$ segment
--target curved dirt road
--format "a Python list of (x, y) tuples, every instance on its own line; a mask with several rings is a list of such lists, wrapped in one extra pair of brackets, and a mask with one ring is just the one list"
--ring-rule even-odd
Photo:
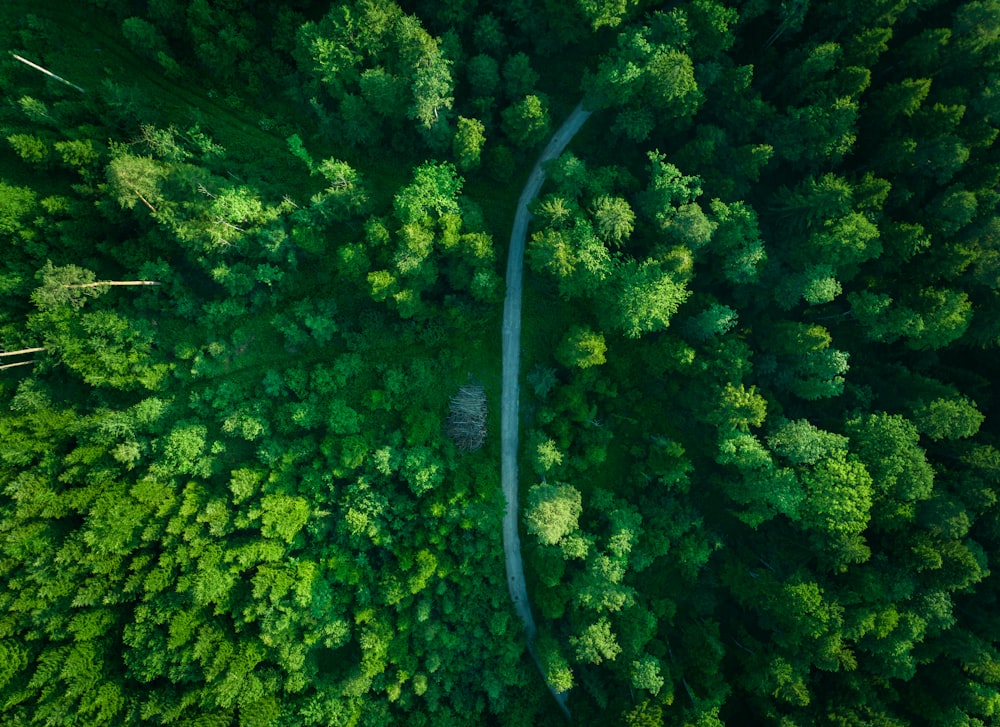
[[(518, 532), (518, 442), (519, 370), (523, 257), (527, 228), (530, 218), (528, 206), (537, 196), (545, 179), (544, 162), (557, 158), (590, 115), (581, 105), (577, 106), (553, 136), (539, 158), (526, 183), (518, 202), (510, 239), (506, 276), (507, 291), (505, 296), (502, 331), (501, 460), (501, 481), (506, 500), (506, 509), (503, 521), (503, 539), (508, 587), (516, 612), (524, 624), (529, 648), (544, 677), (544, 672), (533, 649), (533, 638), (536, 630), (526, 589)], [(569, 717), (565, 692), (556, 692), (549, 684), (549, 688), (565, 715)]]

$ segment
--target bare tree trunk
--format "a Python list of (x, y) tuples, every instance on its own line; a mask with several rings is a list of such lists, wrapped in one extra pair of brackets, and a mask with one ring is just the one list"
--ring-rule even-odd
[(36, 361), (34, 360), (25, 361), (8, 364), (0, 365), (0, 370), (8, 369), (10, 368), (32, 364)]
[(78, 86), (57, 75), (37, 64), (11, 52), (11, 55), (17, 60), (67, 85), (72, 87), (82, 93), (86, 93), (85, 89)]
[(153, 213), (157, 213), (156, 209), (146, 198), (133, 187), (128, 187)]
[(0, 357), (6, 357), (11, 356), (32, 353), (47, 350), (43, 347), (34, 347), (32, 348), (28, 348), (15, 351), (5, 352), (0, 353)]
[(135, 281), (99, 281), (83, 284), (68, 284), (61, 286), (64, 288), (91, 288), (103, 286), (147, 286), (151, 285), (158, 286), (162, 284), (157, 281), (152, 281), (139, 280)]

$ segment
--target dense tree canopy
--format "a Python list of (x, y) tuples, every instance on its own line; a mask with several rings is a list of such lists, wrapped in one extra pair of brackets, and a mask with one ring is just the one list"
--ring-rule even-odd
[[(1000, 712), (1000, 447), (995, 390), (1000, 329), (1000, 4), (995, 0), (844, 2), (701, 0), (677, 3), (607, 0), (243, 2), (239, 0), (88, 0), (82, 3), (7, 1), (1, 7), (0, 90), (0, 452), (0, 711), (9, 725), (543, 725), (564, 719), (549, 692), (561, 692), (574, 722), (590, 725), (992, 725)], [(581, 100), (593, 114), (565, 152), (545, 165), (546, 182), (530, 206), (524, 273), (520, 539), (536, 633), (525, 633), (509, 594), (500, 529), (505, 505), (499, 482), (500, 343), (506, 245), (522, 183), (563, 118)], [(476, 390), (476, 448), (454, 435), (454, 395)]]

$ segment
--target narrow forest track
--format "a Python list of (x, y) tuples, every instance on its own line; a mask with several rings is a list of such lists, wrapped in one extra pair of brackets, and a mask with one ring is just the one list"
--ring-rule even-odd
[[(570, 141), (591, 114), (580, 103), (571, 113), (546, 146), (528, 178), (518, 202), (511, 233), (508, 255), (502, 330), (501, 458), (501, 482), (506, 501), (506, 508), (503, 523), (503, 540), (508, 588), (516, 611), (524, 625), (529, 649), (545, 680), (545, 672), (534, 650), (533, 641), (536, 629), (526, 588), (519, 536), (518, 499), (519, 377), (523, 258), (528, 224), (531, 217), (528, 206), (538, 196), (545, 179), (544, 163), (560, 156)], [(546, 679), (547, 686), (568, 719), (570, 715), (566, 702), (567, 692), (557, 692)]]

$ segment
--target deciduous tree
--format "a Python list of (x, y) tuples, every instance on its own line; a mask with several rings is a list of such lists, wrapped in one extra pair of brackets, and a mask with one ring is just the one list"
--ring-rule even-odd
[(532, 485), (529, 491), (528, 506), (525, 516), (528, 531), (537, 537), (543, 545), (555, 545), (578, 528), (578, 520), (582, 512), (582, 502), (580, 492), (568, 484), (552, 485), (548, 484)]

